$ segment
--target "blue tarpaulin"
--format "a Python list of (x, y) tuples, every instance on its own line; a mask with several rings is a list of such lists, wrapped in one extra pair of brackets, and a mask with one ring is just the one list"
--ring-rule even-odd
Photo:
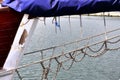
[(119, 11), (120, 9), (120, 0), (4, 0), (3, 4), (1, 5), (6, 6), (8, 6), (13, 9), (19, 12), (21, 12), (36, 16), (48, 17), (55, 16), (68, 15), (83, 14), (94, 13), (99, 12), (114, 11)]

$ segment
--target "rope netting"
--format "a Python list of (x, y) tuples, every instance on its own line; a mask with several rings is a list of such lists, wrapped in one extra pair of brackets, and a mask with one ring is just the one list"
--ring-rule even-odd
[[(27, 64), (24, 64), (15, 69), (17, 74), (18, 74), (20, 80), (24, 79), (21, 74), (20, 76), (19, 70), (25, 68), (32, 66), (36, 64), (40, 64), (41, 68), (42, 68), (41, 73), (41, 80), (46, 80), (50, 79), (48, 77), (51, 72), (53, 74), (52, 79), (52, 80), (56, 80), (56, 78), (60, 70), (64, 70), (67, 71), (71, 69), (74, 63), (81, 62), (87, 55), (87, 57), (91, 57), (96, 58), (101, 56), (109, 51), (119, 50), (120, 48), (120, 34), (118, 34), (108, 37), (108, 35), (113, 33), (116, 32), (120, 32), (120, 28), (118, 27), (117, 29), (109, 30), (108, 32), (106, 22), (106, 17), (104, 16), (103, 15), (104, 32), (102, 33), (87, 37), (88, 38), (83, 38), (82, 32), (83, 34), (83, 30), (82, 28), (84, 27), (82, 21), (82, 16), (80, 15), (79, 19), (80, 25), (79, 23), (81, 30), (80, 39), (78, 40), (67, 43), (60, 45), (54, 46), (47, 48), (41, 49), (34, 51), (29, 52), (24, 54), (24, 56), (34, 54), (39, 54), (37, 53), (41, 54), (37, 56), (40, 56), (38, 61), (34, 61)], [(57, 30), (58, 28), (61, 32), (60, 17), (54, 17), (52, 21), (53, 24), (55, 24), (55, 31), (57, 34)], [(70, 31), (72, 31), (71, 26), (71, 20), (69, 15), (68, 17), (69, 24), (70, 28)], [(41, 21), (44, 21), (44, 25), (46, 25), (46, 18), (41, 19), (37, 18)], [(67, 49), (68, 46), (72, 47), (71, 49)], [(98, 39), (102, 37), (104, 39)], [(80, 44), (84, 43), (83, 44), (83, 45)], [(56, 64), (56, 68), (55, 66)], [(68, 63), (70, 64), (67, 64)]]

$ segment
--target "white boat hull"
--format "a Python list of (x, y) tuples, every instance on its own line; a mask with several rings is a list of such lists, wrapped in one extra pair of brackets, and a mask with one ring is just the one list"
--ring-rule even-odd
[(9, 53), (5, 63), (3, 67), (3, 70), (0, 71), (0, 80), (13, 80), (13, 78), (16, 68), (17, 70), (18, 64), (19, 64), (21, 59), (23, 55), (23, 53), (22, 53), (25, 48), (26, 47), (28, 42), (29, 42), (31, 36), (34, 30), (36, 25), (37, 25), (38, 21), (38, 19), (32, 19), (29, 21), (29, 25), (26, 25), (26, 23), (28, 20), (28, 15), (25, 14), (22, 20), (17, 32), (14, 40)]

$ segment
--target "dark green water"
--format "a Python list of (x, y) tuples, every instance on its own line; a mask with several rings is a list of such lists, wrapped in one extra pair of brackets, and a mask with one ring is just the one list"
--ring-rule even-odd
[[(96, 58), (91, 58), (87, 56), (84, 58), (82, 62), (76, 63), (75, 63), (69, 71), (66, 71), (62, 70), (59, 72), (56, 80), (120, 80), (120, 50), (116, 50), (118, 51), (108, 51), (107, 53), (100, 57)], [(28, 48), (24, 51), (26, 52), (24, 53), (45, 48), (55, 45), (59, 45), (64, 43), (74, 41), (80, 39), (81, 35), (81, 30), (79, 22), (80, 22), (78, 15), (73, 17), (71, 17), (71, 25), (70, 27), (69, 20), (69, 19), (65, 17), (62, 17), (60, 22), (61, 30), (57, 29), (57, 34), (55, 31), (55, 26), (56, 25), (52, 24), (52, 20), (51, 18), (47, 18), (46, 20), (46, 24), (45, 26), (43, 21), (40, 21), (36, 28), (29, 45), (28, 44)], [(101, 33), (105, 31), (103, 17), (98, 17), (82, 16), (82, 25), (83, 35), (82, 33), (83, 38), (93, 35)], [(37, 65), (33, 65), (27, 68), (24, 68), (19, 70), (21, 75), (23, 78), (23, 80), (40, 80), (41, 74), (41, 68), (40, 64), (35, 64)], [(106, 17), (106, 21), (107, 29), (108, 31), (114, 29), (119, 28), (120, 26), (120, 18), (118, 17)], [(23, 56), (21, 63), (21, 64), (25, 64), (36, 60), (40, 60), (40, 53), (36, 53), (31, 55)], [(119, 32), (108, 35), (108, 37), (118, 34), (120, 34), (120, 32)], [(52, 80), (52, 74), (51, 74), (48, 76), (49, 80)], [(17, 76), (17, 74), (14, 79), (17, 80), (19, 80)], [(69, 64), (69, 63), (70, 62), (66, 63)]]

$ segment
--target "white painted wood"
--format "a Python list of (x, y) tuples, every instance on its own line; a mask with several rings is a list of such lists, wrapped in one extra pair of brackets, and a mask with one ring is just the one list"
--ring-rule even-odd
[(0, 80), (9, 80), (10, 77), (12, 77), (13, 71), (0, 70)]
[[(15, 38), (13, 42), (13, 46), (12, 44), (11, 49), (5, 63), (3, 67), (4, 70), (8, 71), (13, 70), (17, 68), (20, 61), (23, 55), (23, 53), (22, 53), (25, 48), (25, 45), (26, 47), (34, 30), (38, 22), (38, 19), (37, 18), (33, 19), (32, 19), (27, 23), (30, 25), (25, 24), (28, 20), (28, 15), (25, 14), (23, 18), (16, 34)], [(0, 80), (12, 80), (13, 76), (15, 72), (16, 71), (12, 71), (12, 73), (1, 77)], [(24, 31), (25, 29), (27, 32), (27, 36), (25, 40), (25, 43), (21, 45), (20, 43), (19, 45), (19, 42)]]

